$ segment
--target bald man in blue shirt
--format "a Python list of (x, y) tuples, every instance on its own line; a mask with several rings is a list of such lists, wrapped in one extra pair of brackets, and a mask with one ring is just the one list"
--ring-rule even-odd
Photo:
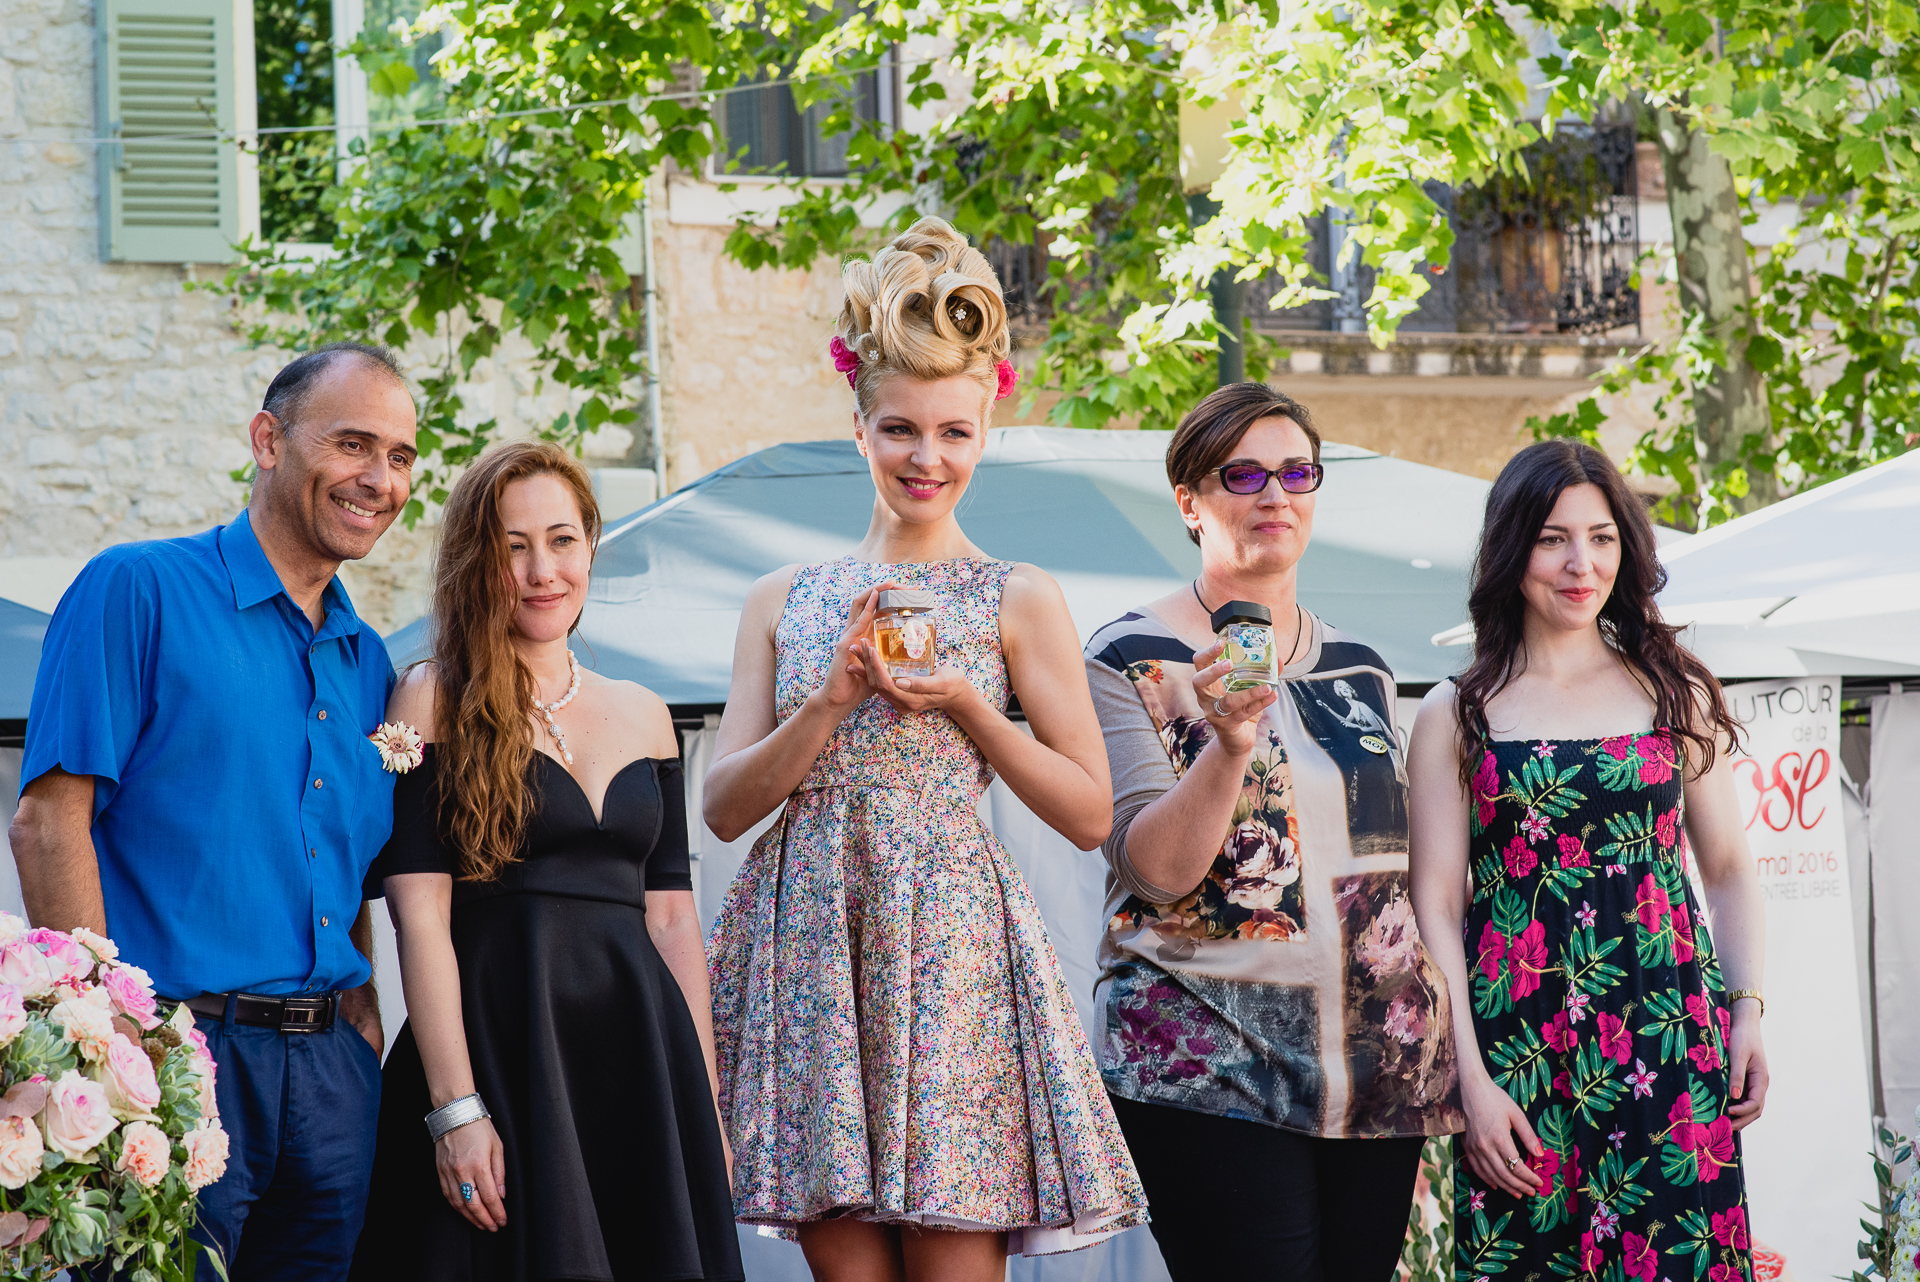
[(93, 559), (65, 595), (47, 632), (28, 723), (20, 805), (9, 833), (29, 916), (38, 925), (111, 934), (125, 960), (148, 970), (161, 997), (189, 1005), (217, 1060), (217, 1104), (232, 1147), (226, 1176), (201, 1192), (201, 1237), (224, 1256), (234, 1282), (288, 1282), (345, 1278), (363, 1219), (378, 1107), (381, 1030), (370, 970), (371, 925), (361, 898), (362, 878), (391, 830), (393, 779), (368, 736), (382, 721), (394, 671), (379, 636), (356, 616), (336, 573), (341, 562), (365, 557), (407, 504), (416, 452), (416, 408), (391, 355), (381, 348), (339, 343), (298, 358), (276, 376), (248, 430), (258, 473), (248, 507), (231, 523), (191, 537), (115, 546)]

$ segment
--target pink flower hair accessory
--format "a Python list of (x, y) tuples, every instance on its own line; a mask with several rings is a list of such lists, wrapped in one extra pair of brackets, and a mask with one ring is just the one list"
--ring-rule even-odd
[(1019, 379), (1019, 375), (1009, 360), (1002, 360), (997, 367), (997, 388), (995, 400), (1003, 399), (1012, 392)]
[(830, 350), (836, 370), (846, 375), (849, 387), (854, 387), (860, 362), (858, 355), (850, 349), (840, 337), (835, 336), (830, 343)]

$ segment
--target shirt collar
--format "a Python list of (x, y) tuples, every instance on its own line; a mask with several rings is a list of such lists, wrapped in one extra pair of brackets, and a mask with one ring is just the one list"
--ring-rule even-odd
[(244, 508), (234, 521), (222, 528), (219, 537), (219, 548), (231, 579), (236, 609), (245, 610), (284, 592), (284, 586), (251, 528), (250, 513)]
[[(271, 564), (251, 527), (249, 511), (243, 509), (235, 520), (221, 529), (218, 540), (220, 552), (230, 575), (236, 609), (243, 610), (285, 594), (284, 584)], [(334, 576), (323, 591), (324, 619), (313, 639), (317, 642), (342, 637), (347, 638), (357, 654), (361, 623), (339, 578)], [(288, 597), (287, 604), (296, 614), (299, 610)]]

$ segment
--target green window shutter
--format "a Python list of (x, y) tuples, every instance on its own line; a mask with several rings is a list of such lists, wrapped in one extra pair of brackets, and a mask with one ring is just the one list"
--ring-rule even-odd
[[(99, 148), (101, 257), (114, 261), (183, 263), (232, 261), (236, 241), (259, 234), (252, 10), (249, 0), (101, 0), (97, 7), (97, 74), (102, 135), (116, 140)], [(221, 137), (174, 137), (217, 132)]]

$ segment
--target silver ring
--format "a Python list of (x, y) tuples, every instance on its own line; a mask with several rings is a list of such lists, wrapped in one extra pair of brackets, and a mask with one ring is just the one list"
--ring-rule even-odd
[(474, 1186), (469, 1182), (463, 1182), (460, 1186), (460, 1190), (463, 1201), (468, 1202), (472, 1201), (474, 1194)]
[(1504, 1160), (1507, 1169), (1512, 1170), (1517, 1169), (1520, 1165), (1518, 1158), (1509, 1158)]
[(1214, 712), (1217, 717), (1224, 717), (1228, 715), (1220, 706), (1220, 697), (1213, 698), (1213, 708)]

